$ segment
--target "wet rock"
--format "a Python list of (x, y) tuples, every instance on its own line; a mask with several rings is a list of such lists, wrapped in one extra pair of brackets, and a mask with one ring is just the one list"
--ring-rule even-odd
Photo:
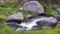
[(40, 26), (45, 27), (45, 26), (49, 28), (55, 28), (56, 24), (57, 26), (57, 22), (56, 18), (52, 17), (49, 17), (40, 21), (37, 21), (38, 26)]
[(44, 19), (49, 22), (56, 23), (57, 21), (57, 19), (53, 17), (48, 17), (50, 18)]
[(44, 9), (42, 5), (37, 1), (32, 1), (25, 3), (23, 7), (19, 8), (19, 10), (24, 10), (29, 11), (33, 13), (36, 13), (40, 14), (44, 13)]
[(39, 30), (43, 27), (42, 26), (38, 26), (40, 25), (36, 26), (33, 26), (32, 30)]
[(21, 28), (23, 27), (21, 25), (20, 27), (17, 23), (11, 22), (7, 22), (9, 23), (6, 23), (9, 27), (14, 29)]
[(24, 18), (22, 13), (20, 12), (17, 13), (12, 15), (7, 18), (7, 22), (14, 22), (21, 23), (21, 20), (22, 22)]

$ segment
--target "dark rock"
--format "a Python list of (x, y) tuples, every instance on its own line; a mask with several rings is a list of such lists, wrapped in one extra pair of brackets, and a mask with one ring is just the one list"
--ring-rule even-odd
[(20, 26), (16, 23), (12, 22), (7, 22), (9, 23), (5, 23), (11, 28), (15, 28), (13, 29), (22, 28), (22, 26)]
[(39, 30), (43, 27), (39, 25), (38, 25), (37, 26), (33, 26), (32, 30)]
[(22, 21), (23, 20), (16, 20), (12, 19), (5, 22), (9, 23), (8, 22), (12, 23), (12, 22), (20, 24)]
[(56, 27), (57, 23), (53, 23), (44, 21), (40, 21), (36, 23), (38, 24), (38, 25), (43, 27), (54, 28)]
[(55, 28), (55, 27), (57, 24), (57, 20), (55, 18), (51, 17), (48, 18), (37, 22), (36, 22), (38, 25), (39, 26), (45, 27), (44, 26), (51, 28)]

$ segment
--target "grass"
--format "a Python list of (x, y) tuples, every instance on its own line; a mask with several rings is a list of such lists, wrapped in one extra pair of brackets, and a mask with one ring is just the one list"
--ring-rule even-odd
[[(11, 29), (7, 25), (4, 25), (4, 24), (0, 24), (0, 26), (1, 28), (0, 28), (0, 34), (60, 34), (60, 27), (57, 27), (55, 29), (47, 29), (47, 28), (41, 29), (41, 30), (31, 30), (31, 31), (15, 31), (15, 30)], [(2, 25), (4, 25), (3, 27)], [(2, 26), (2, 27), (1, 26)]]
[(49, 15), (54, 17), (58, 17), (57, 10), (56, 11), (57, 7), (54, 5), (50, 6), (52, 5), (48, 5), (43, 2), (40, 3), (43, 5), (45, 12), (46, 15)]
[(31, 17), (37, 17), (39, 15), (34, 13), (33, 13), (23, 10), (22, 12), (24, 17), (24, 21), (27, 21), (28, 20), (27, 15), (29, 15), (29, 14), (33, 16)]

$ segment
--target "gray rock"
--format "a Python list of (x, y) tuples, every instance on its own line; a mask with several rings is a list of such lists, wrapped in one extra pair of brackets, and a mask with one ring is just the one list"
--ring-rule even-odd
[(7, 18), (7, 22), (12, 22), (10, 21), (17, 22), (23, 21), (24, 18), (22, 13), (20, 12), (17, 13), (12, 15)]
[(19, 8), (19, 10), (26, 10), (31, 12), (40, 14), (44, 13), (44, 9), (42, 5), (37, 1), (32, 1), (25, 3), (23, 7)]
[(57, 19), (53, 17), (48, 17), (50, 18), (45, 19), (45, 21), (52, 22), (52, 23), (56, 23), (57, 21)]
[(56, 18), (52, 17), (50, 17), (45, 19), (44, 19), (40, 21), (37, 21), (38, 26), (46, 27), (51, 28), (55, 28), (56, 24), (57, 26), (57, 22)]

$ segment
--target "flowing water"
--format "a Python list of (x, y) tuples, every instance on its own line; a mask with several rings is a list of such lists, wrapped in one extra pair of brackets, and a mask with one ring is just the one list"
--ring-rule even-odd
[(20, 24), (17, 25), (22, 26), (22, 28), (18, 28), (17, 31), (22, 30), (32, 30), (33, 26), (37, 26), (37, 23), (36, 22), (43, 20), (49, 17), (43, 17), (45, 16), (41, 17), (37, 17), (32, 19), (27, 22), (23, 22)]

